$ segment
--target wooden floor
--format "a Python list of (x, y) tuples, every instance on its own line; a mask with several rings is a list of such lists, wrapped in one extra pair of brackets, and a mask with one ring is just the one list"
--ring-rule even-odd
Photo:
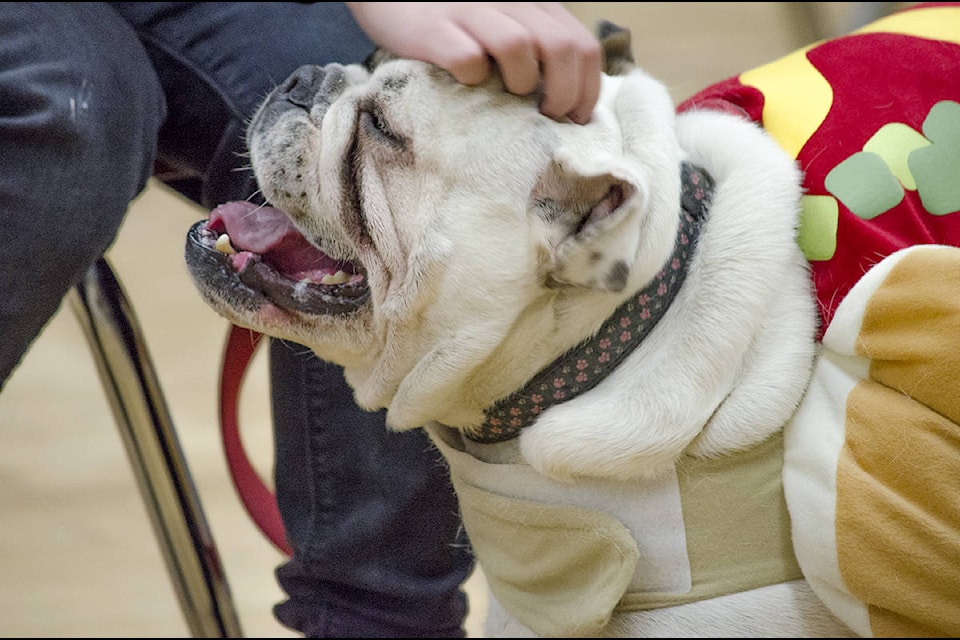
[[(0, 399), (0, 637), (185, 637), (189, 635), (176, 600), (84, 338), (68, 304), (62, 307), (14, 374)], [(206, 214), (153, 184), (134, 204), (110, 256), (137, 311), (223, 562), (245, 635), (256, 637), (294, 637), (272, 618), (271, 606), (283, 598), (272, 574), (282, 557), (253, 526), (235, 496), (222, 455), (217, 422), (217, 381), (227, 325), (201, 302), (190, 283), (182, 261), (184, 235), (189, 225)], [(632, 29), (637, 60), (666, 82), (678, 101), (709, 83), (770, 60), (811, 39), (814, 28), (830, 32), (860, 20), (857, 11), (878, 3), (569, 3), (574, 12), (590, 25), (602, 16)], [(269, 477), (271, 447), (265, 362), (258, 356), (244, 390), (241, 414), (244, 439), (264, 477)], [(485, 602), (480, 575), (466, 585), (471, 599), (469, 634), (478, 638)]]

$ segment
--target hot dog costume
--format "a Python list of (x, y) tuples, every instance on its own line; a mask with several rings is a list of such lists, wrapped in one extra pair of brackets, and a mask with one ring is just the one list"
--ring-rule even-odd
[(811, 264), (820, 310), (822, 350), (804, 404), (784, 433), (784, 484), (797, 558), (810, 585), (840, 618), (862, 636), (960, 636), (960, 212), (960, 3), (933, 3), (916, 6), (873, 23), (849, 36), (822, 42), (713, 86), (684, 101), (678, 109), (717, 109), (745, 115), (763, 126), (798, 161), (806, 176), (799, 241)]

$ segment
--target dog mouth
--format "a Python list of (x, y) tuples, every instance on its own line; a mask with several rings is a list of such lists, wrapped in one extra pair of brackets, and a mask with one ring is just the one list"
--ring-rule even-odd
[(255, 308), (267, 302), (286, 310), (315, 315), (338, 315), (352, 313), (362, 308), (370, 299), (367, 276), (360, 264), (330, 257), (308, 242), (282, 210), (273, 207), (238, 201), (224, 204), (213, 210), (207, 219), (195, 223), (188, 232), (186, 252), (188, 265), (195, 277), (201, 279), (215, 291), (227, 292), (230, 299), (244, 298), (245, 306)]

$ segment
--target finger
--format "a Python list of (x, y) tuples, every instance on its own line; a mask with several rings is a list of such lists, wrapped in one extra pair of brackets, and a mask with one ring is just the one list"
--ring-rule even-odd
[(600, 95), (603, 59), (601, 49), (597, 47), (584, 52), (580, 56), (581, 65), (580, 70), (581, 83), (579, 97), (573, 109), (569, 110), (567, 114), (573, 121), (579, 124), (584, 124), (589, 121)]
[(580, 124), (588, 121), (599, 95), (602, 64), (602, 50), (596, 37), (577, 19), (558, 3), (537, 3), (533, 5), (511, 5), (506, 11), (529, 30), (531, 36), (536, 42), (542, 80), (541, 110), (545, 115), (559, 120), (565, 116)]
[[(556, 22), (556, 27), (544, 36), (541, 46), (541, 58), (544, 62), (544, 96), (546, 103), (544, 110), (552, 113), (561, 112), (573, 121), (582, 124), (589, 120), (600, 94), (603, 59), (602, 48), (596, 36), (578, 19), (559, 3), (538, 3), (538, 7), (553, 18)], [(565, 38), (559, 41), (550, 41), (551, 34), (565, 34)], [(576, 62), (569, 68), (562, 67), (571, 58)]]
[(540, 71), (538, 63), (538, 50), (535, 38), (526, 27), (501, 11), (484, 8), (482, 18), (475, 14), (469, 23), (463, 22), (459, 24), (496, 63), (505, 87), (508, 91), (517, 95), (527, 95), (536, 91), (540, 81)]
[(491, 62), (484, 48), (472, 35), (453, 23), (447, 23), (430, 34), (429, 41), (404, 52), (408, 55), (434, 64), (448, 71), (460, 83), (467, 85), (477, 85), (488, 78), (492, 70)]
[(581, 80), (579, 62), (574, 51), (567, 49), (546, 48), (540, 52), (541, 62), (542, 86), (540, 105), (540, 111), (545, 115), (554, 119), (561, 119), (568, 113), (576, 108), (580, 95), (580, 88)]

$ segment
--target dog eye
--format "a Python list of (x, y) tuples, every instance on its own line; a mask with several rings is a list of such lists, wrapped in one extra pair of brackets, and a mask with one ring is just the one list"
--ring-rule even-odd
[(385, 117), (381, 110), (375, 108), (363, 111), (361, 115), (363, 125), (366, 131), (375, 136), (381, 138), (394, 145), (403, 146), (404, 142), (403, 138), (396, 134)]

